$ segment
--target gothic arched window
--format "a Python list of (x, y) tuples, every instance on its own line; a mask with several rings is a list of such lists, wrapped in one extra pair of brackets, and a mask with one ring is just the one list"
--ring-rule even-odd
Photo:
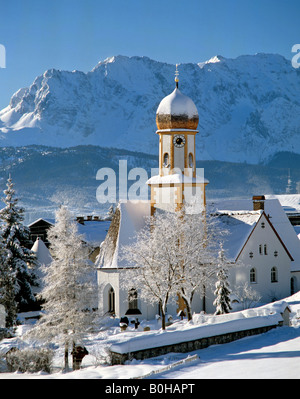
[(111, 287), (108, 293), (108, 312), (113, 314), (114, 312), (115, 314), (115, 293), (113, 288)]

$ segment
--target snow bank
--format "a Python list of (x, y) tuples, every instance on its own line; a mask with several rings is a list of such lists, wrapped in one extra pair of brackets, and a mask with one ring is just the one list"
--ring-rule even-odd
[(263, 316), (248, 317), (241, 312), (237, 315), (235, 314), (225, 315), (229, 317), (216, 316), (216, 320), (221, 322), (213, 322), (212, 317), (210, 322), (196, 326), (190, 325), (190, 327), (183, 330), (151, 332), (144, 332), (139, 335), (122, 342), (111, 345), (110, 351), (122, 354), (169, 345), (186, 342), (208, 337), (216, 336), (228, 333), (269, 326), (276, 325), (283, 320), (282, 315), (276, 312)]

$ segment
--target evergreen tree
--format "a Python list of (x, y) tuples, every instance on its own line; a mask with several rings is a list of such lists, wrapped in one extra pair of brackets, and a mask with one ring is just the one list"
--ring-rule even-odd
[(70, 212), (65, 207), (61, 207), (56, 214), (56, 224), (48, 230), (48, 238), (50, 245), (50, 249), (53, 259), (50, 265), (44, 268), (44, 287), (40, 294), (41, 298), (46, 302), (42, 305), (44, 311), (43, 315), (33, 330), (32, 334), (46, 341), (50, 342), (54, 340), (65, 344), (65, 369), (68, 370), (68, 359), (69, 349), (74, 349), (75, 343), (82, 338), (91, 326), (93, 315), (92, 309), (95, 292), (95, 287), (93, 280), (95, 271), (93, 265), (88, 259), (88, 248), (84, 243), (82, 237), (78, 233), (77, 224), (73, 219)]
[(26, 310), (35, 303), (35, 298), (32, 291), (32, 286), (36, 285), (33, 269), (37, 264), (36, 255), (29, 249), (32, 244), (30, 237), (30, 230), (22, 224), (24, 217), (24, 209), (18, 206), (18, 198), (16, 198), (11, 177), (7, 179), (7, 188), (4, 192), (5, 196), (3, 200), (6, 206), (0, 210), (1, 231), (4, 247), (10, 254), (7, 260), (8, 264), (8, 268), (11, 272), (11, 277), (14, 273), (14, 293), (18, 311), (22, 311)]
[(0, 304), (4, 305), (6, 313), (6, 327), (12, 327), (15, 323), (17, 315), (17, 306), (15, 298), (15, 286), (16, 274), (11, 268), (8, 261), (12, 254), (4, 246), (3, 240), (4, 239), (0, 238), (0, 298)]
[(219, 259), (217, 276), (218, 280), (216, 283), (216, 289), (214, 293), (216, 298), (213, 304), (216, 308), (215, 314), (218, 315), (228, 313), (232, 310), (230, 303), (230, 297), (231, 291), (229, 287), (228, 276), (228, 272), (226, 267), (226, 263), (224, 255), (224, 251), (222, 247), (219, 253), (218, 261)]

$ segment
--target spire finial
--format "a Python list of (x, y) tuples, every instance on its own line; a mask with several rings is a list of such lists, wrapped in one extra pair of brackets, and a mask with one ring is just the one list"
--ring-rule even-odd
[(178, 75), (179, 77), (178, 65), (180, 64), (176, 64), (175, 76), (176, 88), (178, 88), (178, 84), (179, 80)]

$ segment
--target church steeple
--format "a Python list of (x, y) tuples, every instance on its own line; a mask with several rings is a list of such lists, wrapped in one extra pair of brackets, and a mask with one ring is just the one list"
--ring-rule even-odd
[(176, 64), (175, 77), (176, 86), (173, 92), (164, 98), (159, 105), (156, 114), (157, 133), (159, 136), (159, 175), (150, 179), (148, 183), (151, 187), (151, 201), (153, 208), (166, 208), (168, 203), (175, 205), (176, 209), (193, 197), (192, 193), (196, 191), (196, 195), (201, 196), (203, 205), (205, 207), (205, 185), (209, 182), (202, 178), (196, 177), (196, 145), (195, 140), (199, 118), (197, 109), (193, 101), (187, 96), (181, 93), (178, 87), (179, 77), (178, 64)]

